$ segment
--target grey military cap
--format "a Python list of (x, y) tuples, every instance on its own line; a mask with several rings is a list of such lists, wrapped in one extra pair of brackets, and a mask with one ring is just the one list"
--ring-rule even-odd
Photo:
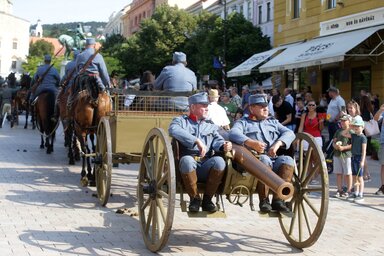
[(268, 105), (267, 95), (265, 94), (254, 94), (249, 97), (249, 105), (253, 105), (254, 104), (266, 106)]
[(173, 61), (178, 63), (181, 62), (186, 62), (186, 54), (182, 52), (175, 52), (173, 55)]
[(188, 100), (189, 105), (196, 104), (209, 104), (208, 96), (206, 92), (199, 92), (201, 93), (197, 93), (189, 97)]

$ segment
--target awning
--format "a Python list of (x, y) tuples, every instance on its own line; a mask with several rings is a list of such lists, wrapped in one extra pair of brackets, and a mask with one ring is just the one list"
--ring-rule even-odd
[(238, 66), (227, 72), (227, 77), (232, 77), (250, 75), (253, 68), (254, 68), (263, 63), (271, 57), (278, 51), (285, 48), (278, 47), (267, 51), (255, 54), (245, 61)]
[(321, 37), (312, 40), (290, 47), (280, 54), (260, 67), (259, 66), (260, 73), (301, 68), (311, 66), (321, 65), (331, 63), (342, 61), (344, 60), (345, 56), (352, 56), (371, 57), (383, 54), (383, 50), (381, 46), (384, 42), (379, 35), (379, 43), (375, 46), (368, 49), (360, 49), (355, 53), (353, 52), (346, 54), (369, 37), (376, 32), (384, 28), (384, 26), (377, 26), (364, 29), (337, 34), (329, 36)]

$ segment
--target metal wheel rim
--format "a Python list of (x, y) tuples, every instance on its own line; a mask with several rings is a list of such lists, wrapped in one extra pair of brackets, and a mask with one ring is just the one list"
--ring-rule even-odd
[(95, 164), (96, 178), (96, 182), (97, 192), (99, 203), (104, 207), (107, 203), (109, 198), (110, 192), (112, 172), (112, 146), (109, 121), (106, 117), (102, 117), (99, 124), (97, 132), (97, 139), (96, 150), (97, 156), (101, 158), (101, 164)]
[[(303, 248), (311, 246), (317, 241), (321, 234), (324, 227), (328, 210), (329, 194), (329, 185), (328, 174), (325, 159), (321, 148), (317, 145), (312, 136), (306, 133), (297, 133), (295, 143), (298, 142), (298, 158), (298, 162), (295, 168), (295, 174), (293, 178), (293, 183), (295, 190), (293, 197), (288, 203), (292, 208), (293, 216), (289, 218), (282, 216), (278, 219), (283, 232), (290, 244), (297, 248)], [(318, 171), (320, 180), (320, 184), (314, 185), (309, 184), (314, 174)], [(304, 155), (303, 144), (303, 140), (309, 143), (307, 155)], [(315, 158), (313, 167), (309, 160), (311, 155)]]
[[(148, 134), (143, 147), (142, 156), (140, 163), (138, 187), (137, 193), (138, 203), (138, 209), (141, 226), (142, 235), (147, 248), (153, 252), (161, 250), (167, 242), (172, 226), (174, 213), (176, 184), (174, 158), (171, 145), (167, 136), (163, 130), (159, 128), (154, 128)], [(156, 188), (149, 192), (148, 188)]]

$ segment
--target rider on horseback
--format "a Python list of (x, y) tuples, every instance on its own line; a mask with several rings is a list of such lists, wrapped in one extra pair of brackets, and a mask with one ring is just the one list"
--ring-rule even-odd
[[(95, 52), (95, 46), (96, 42), (94, 38), (86, 38), (86, 48), (83, 52), (79, 54), (76, 61), (77, 71), (78, 75), (84, 75), (88, 77), (92, 77), (95, 78), (96, 82), (98, 88), (88, 88), (91, 89), (97, 89), (101, 93), (105, 92), (106, 87), (110, 88), (109, 87), (110, 83), (110, 79), (105, 62), (101, 54)], [(77, 91), (73, 91), (68, 100), (68, 108), (71, 108), (72, 101), (76, 95)], [(76, 90), (85, 89), (83, 88), (73, 88)]]
[(34, 103), (39, 95), (44, 92), (51, 91), (57, 94), (60, 78), (58, 71), (51, 64), (51, 56), (49, 55), (45, 55), (44, 58), (44, 65), (39, 66), (33, 78), (33, 80), (32, 84), (33, 84), (31, 95), (31, 100), (33, 106), (35, 104)]

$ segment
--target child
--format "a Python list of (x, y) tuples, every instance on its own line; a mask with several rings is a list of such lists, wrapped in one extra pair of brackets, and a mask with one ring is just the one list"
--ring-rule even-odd
[(361, 116), (358, 115), (353, 118), (351, 125), (352, 125), (351, 143), (352, 141), (352, 157), (351, 161), (352, 165), (352, 174), (354, 179), (355, 189), (355, 194), (351, 195), (348, 199), (350, 200), (354, 200), (354, 202), (360, 202), (364, 201), (363, 195), (364, 187), (364, 181), (363, 176), (364, 164), (366, 155), (367, 139), (363, 133), (364, 127), (364, 122)]
[[(346, 114), (340, 117), (341, 124), (341, 128), (337, 130), (333, 139), (333, 146), (335, 150), (333, 156), (333, 168), (334, 172), (337, 176), (337, 191), (335, 197), (340, 198), (338, 197), (347, 198), (351, 192), (352, 183), (351, 152), (351, 144), (350, 140), (351, 136), (349, 131), (350, 127), (350, 122), (352, 119), (351, 115)], [(343, 180), (343, 176), (345, 177), (347, 188), (346, 192), (343, 191), (342, 186)]]

